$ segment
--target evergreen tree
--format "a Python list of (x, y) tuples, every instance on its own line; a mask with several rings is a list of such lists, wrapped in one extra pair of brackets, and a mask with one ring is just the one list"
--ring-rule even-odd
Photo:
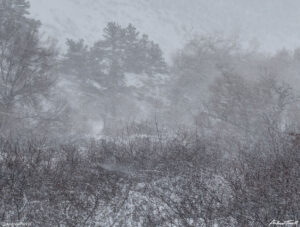
[(127, 85), (126, 74), (144, 75), (150, 78), (156, 74), (167, 72), (167, 67), (160, 49), (158, 45), (148, 39), (148, 36), (144, 35), (140, 37), (139, 33), (134, 26), (130, 24), (124, 28), (113, 22), (109, 22), (104, 30), (103, 39), (96, 42), (91, 48), (87, 48), (82, 41), (77, 42), (70, 40), (67, 42), (68, 46), (68, 51), (62, 63), (64, 69), (63, 72), (67, 74), (71, 74), (79, 78), (85, 97), (92, 97), (89, 103), (97, 103), (99, 111), (105, 123), (109, 120), (105, 119), (118, 119), (125, 115), (124, 106), (127, 106), (126, 110), (135, 110), (134, 106), (136, 93), (136, 88)]

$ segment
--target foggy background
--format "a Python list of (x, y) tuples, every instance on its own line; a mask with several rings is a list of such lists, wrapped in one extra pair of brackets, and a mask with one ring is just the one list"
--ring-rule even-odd
[(134, 24), (140, 32), (148, 34), (153, 40), (159, 44), (166, 54), (166, 58), (189, 40), (195, 35), (204, 35), (218, 33), (224, 34), (226, 36), (238, 36), (245, 45), (252, 45), (257, 46), (260, 50), (272, 53), (279, 49), (285, 48), (292, 49), (299, 46), (300, 27), (299, 23), (300, 13), (299, 14), (300, 3), (295, 0), (289, 0), (285, 1), (277, 0), (266, 0), (262, 1), (256, 0), (251, 1), (243, 0), (230, 0), (226, 1), (218, 0), (207, 1), (203, 0), (171, 0), (157, 1), (135, 0), (130, 1), (122, 0), (104, 0), (100, 1), (94, 0), (79, 1), (67, 0), (55, 0), (51, 1), (43, 0), (30, 0), (31, 6), (30, 11), (33, 17), (42, 21), (43, 25), (41, 29), (49, 35), (56, 38), (63, 47), (66, 38), (83, 38), (90, 44), (98, 40), (102, 33), (103, 28), (107, 22), (114, 21), (124, 26), (130, 23)]
[[(83, 39), (87, 45), (92, 46), (103, 34), (103, 30), (107, 23), (112, 21), (124, 27), (131, 23), (140, 33), (149, 35), (150, 39), (159, 45), (163, 52), (163, 57), (168, 64), (172, 66), (172, 58), (185, 44), (196, 37), (217, 37), (239, 43), (239, 48), (267, 55), (273, 55), (284, 49), (291, 52), (299, 46), (300, 38), (298, 18), (300, 18), (299, 5), (296, 1), (291, 0), (283, 2), (279, 0), (253, 1), (214, 1), (191, 0), (187, 3), (179, 0), (173, 1), (105, 1), (88, 0), (84, 2), (80, 1), (65, 0), (61, 1), (31, 0), (30, 14), (42, 22), (41, 30), (45, 37), (49, 37), (55, 41), (63, 54), (67, 50), (66, 39), (72, 39), (76, 40)], [(101, 134), (102, 126), (101, 120), (96, 122), (90, 119), (93, 136)], [(285, 81), (292, 85), (294, 89), (298, 89), (296, 85), (300, 83), (298, 75), (285, 75)], [(200, 91), (206, 97), (208, 84), (213, 76), (209, 76), (206, 80), (201, 82), (205, 88)], [(131, 78), (130, 85), (135, 85), (135, 80)]]

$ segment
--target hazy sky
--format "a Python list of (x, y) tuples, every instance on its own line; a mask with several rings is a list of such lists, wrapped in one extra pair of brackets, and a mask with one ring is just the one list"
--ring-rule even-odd
[(189, 39), (195, 34), (200, 34), (223, 33), (227, 35), (238, 35), (243, 41), (253, 43), (260, 42), (260, 50), (272, 51), (283, 48), (293, 48), (300, 45), (300, 0), (50, 0), (30, 0), (32, 7), (32, 14), (43, 22), (44, 26), (44, 31), (59, 40), (62, 44), (66, 38), (83, 38), (90, 42), (96, 41), (102, 33), (102, 29), (108, 21), (115, 21), (125, 25), (131, 22), (141, 31), (149, 34), (152, 39), (160, 44), (168, 54), (181, 47), (185, 40)]

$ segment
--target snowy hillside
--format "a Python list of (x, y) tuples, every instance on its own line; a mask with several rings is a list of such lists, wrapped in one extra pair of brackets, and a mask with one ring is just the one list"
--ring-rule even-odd
[(184, 42), (189, 39), (195, 34), (209, 34), (217, 32), (232, 36), (240, 36), (241, 40), (252, 45), (260, 44), (260, 50), (273, 51), (284, 47), (289, 48), (300, 46), (300, 10), (299, 12), (300, 2), (295, 0), (254, 0), (250, 1), (246, 0), (153, 0), (50, 0), (29, 0), (31, 4), (31, 11), (33, 16), (43, 22), (43, 30), (49, 35), (57, 39), (62, 47), (66, 38), (84, 38), (89, 44), (99, 38), (106, 23), (110, 21), (115, 21), (123, 25), (130, 23), (134, 24), (141, 32), (149, 34), (150, 38), (160, 44), (163, 49), (168, 55), (181, 47)]

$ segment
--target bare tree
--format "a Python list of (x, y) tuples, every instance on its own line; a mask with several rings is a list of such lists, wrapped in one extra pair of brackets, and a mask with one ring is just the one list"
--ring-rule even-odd
[(0, 120), (1, 132), (10, 131), (14, 128), (16, 123), (20, 123), (20, 127), (24, 126), (25, 121), (32, 123), (38, 120), (37, 113), (45, 111), (45, 103), (43, 103), (55, 81), (55, 78), (52, 70), (55, 63), (55, 52), (53, 46), (45, 47), (44, 46), (39, 33), (40, 22), (27, 17), (29, 4), (23, 0), (21, 4), (13, 1), (6, 8), (0, 11)]

